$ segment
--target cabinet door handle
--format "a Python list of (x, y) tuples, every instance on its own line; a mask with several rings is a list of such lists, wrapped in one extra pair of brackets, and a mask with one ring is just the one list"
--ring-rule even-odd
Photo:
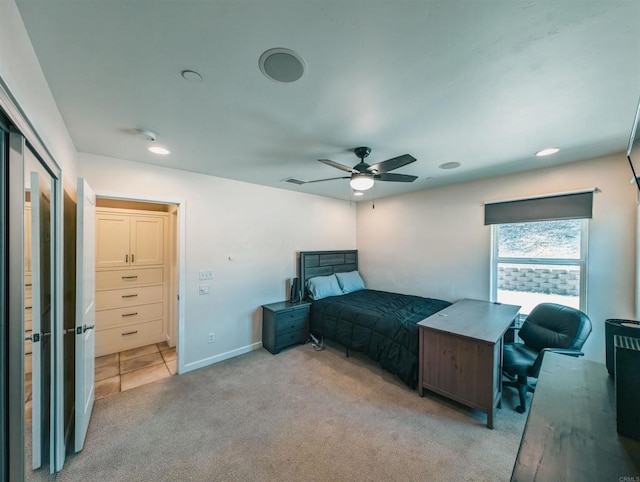
[(122, 333), (122, 336), (127, 336), (132, 335), (138, 333), (138, 330), (133, 331), (124, 333)]
[(131, 262), (134, 263), (134, 254), (131, 254)]
[(129, 313), (120, 315), (123, 317), (129, 317), (138, 315), (138, 313), (136, 312), (132, 313)]
[(136, 279), (139, 277), (136, 275), (132, 275), (134, 276), (124, 276), (120, 277), (124, 280), (129, 279)]
[(132, 294), (128, 295), (122, 295), (122, 298), (133, 298), (138, 296), (138, 294)]
[(125, 262), (128, 263), (128, 254), (125, 254)]

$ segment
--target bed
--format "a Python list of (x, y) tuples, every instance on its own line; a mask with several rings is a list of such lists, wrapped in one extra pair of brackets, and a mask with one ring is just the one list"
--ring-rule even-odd
[(356, 250), (345, 251), (327, 251), (301, 252), (299, 266), (301, 283), (305, 299), (312, 301), (309, 322), (309, 330), (315, 337), (327, 339), (338, 343), (351, 350), (363, 353), (412, 388), (417, 387), (418, 375), (418, 322), (451, 305), (448, 301), (367, 289), (360, 289), (343, 294), (313, 300), (307, 282), (313, 278), (349, 275), (358, 269), (358, 254)]

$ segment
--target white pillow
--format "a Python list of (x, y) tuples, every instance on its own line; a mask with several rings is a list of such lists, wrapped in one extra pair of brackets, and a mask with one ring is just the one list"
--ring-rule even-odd
[(340, 273), (336, 273), (337, 280), (343, 293), (345, 294), (365, 289), (365, 285), (363, 280), (357, 271), (350, 271), (352, 272)]
[(314, 300), (319, 300), (331, 296), (335, 296), (344, 294), (334, 273), (328, 276), (320, 276), (312, 278), (307, 281), (307, 286), (310, 297)]

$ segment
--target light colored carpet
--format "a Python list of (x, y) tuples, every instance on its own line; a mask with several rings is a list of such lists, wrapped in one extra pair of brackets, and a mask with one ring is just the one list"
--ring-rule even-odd
[(526, 417), (513, 411), (516, 401), (515, 391), (509, 390), (496, 417), (494, 431), (486, 428), (486, 416), (431, 394), (423, 398), (361, 355), (346, 358), (339, 349), (331, 348), (318, 352), (306, 345), (285, 350), (275, 357), (263, 349), (183, 375), (172, 377), (97, 401), (95, 405), (84, 451), (68, 458), (56, 481), (353, 481), (508, 480), (515, 460)]

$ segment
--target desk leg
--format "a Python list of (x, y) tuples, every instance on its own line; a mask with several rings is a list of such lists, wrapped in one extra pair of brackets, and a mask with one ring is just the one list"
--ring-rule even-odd
[(493, 420), (495, 409), (495, 408), (493, 405), (487, 413), (487, 428), (492, 429), (494, 428), (493, 424)]

